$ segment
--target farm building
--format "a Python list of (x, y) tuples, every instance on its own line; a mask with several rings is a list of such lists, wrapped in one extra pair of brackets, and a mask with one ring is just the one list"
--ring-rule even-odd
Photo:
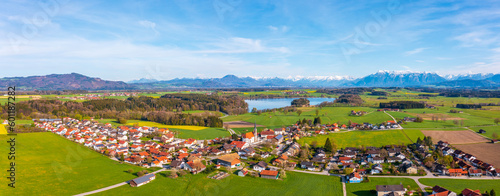
[(220, 165), (233, 168), (241, 165), (241, 161), (238, 159), (240, 158), (238, 154), (237, 153), (233, 153), (231, 154), (227, 154), (222, 156), (217, 159), (217, 163)]
[(388, 195), (400, 196), (404, 195), (406, 191), (403, 185), (376, 185), (377, 196), (390, 196)]
[(276, 179), (278, 179), (279, 175), (279, 172), (277, 171), (267, 170), (263, 170), (260, 174), (261, 178)]
[(149, 174), (138, 178), (136, 178), (130, 181), (130, 186), (135, 187), (137, 187), (148, 183), (155, 179), (155, 174)]

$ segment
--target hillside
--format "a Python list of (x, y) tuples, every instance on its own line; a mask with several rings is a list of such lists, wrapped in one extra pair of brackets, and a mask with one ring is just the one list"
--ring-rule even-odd
[(9, 86), (16, 86), (16, 90), (83, 90), (119, 90), (132, 89), (133, 87), (128, 84), (124, 82), (118, 81), (109, 81), (103, 80), (99, 78), (94, 78), (75, 73), (69, 74), (54, 74), (43, 76), (14, 77), (8, 77), (0, 79), (0, 86), (5, 89)]

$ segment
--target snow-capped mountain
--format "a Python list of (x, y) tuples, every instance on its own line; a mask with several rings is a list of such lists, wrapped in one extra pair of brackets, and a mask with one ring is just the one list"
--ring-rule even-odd
[(444, 75), (443, 77), (449, 80), (463, 80), (468, 79), (477, 80), (481, 80), (489, 78), (493, 76), (495, 74), (491, 73), (466, 73), (466, 74), (448, 75)]
[(446, 79), (440, 76), (435, 73), (425, 72), (403, 71), (387, 71), (379, 71), (378, 72), (359, 79), (349, 83), (344, 84), (347, 86), (370, 87), (397, 87), (418, 86), (431, 84), (446, 81)]

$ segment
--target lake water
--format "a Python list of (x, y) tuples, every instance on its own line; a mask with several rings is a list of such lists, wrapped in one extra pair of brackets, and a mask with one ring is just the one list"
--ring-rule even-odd
[[(258, 110), (267, 109), (279, 108), (283, 107), (290, 106), (292, 101), (295, 99), (299, 99), (297, 98), (278, 98), (276, 99), (264, 99), (246, 100), (244, 101), (248, 104), (249, 112), (254, 108), (257, 108)], [(327, 101), (331, 102), (335, 100), (335, 98), (306, 98), (310, 101), (310, 105), (316, 105), (321, 103), (325, 101)]]

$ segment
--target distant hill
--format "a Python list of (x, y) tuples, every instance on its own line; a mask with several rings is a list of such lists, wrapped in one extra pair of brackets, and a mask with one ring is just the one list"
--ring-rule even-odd
[(378, 72), (364, 77), (359, 79), (352, 82), (345, 83), (344, 86), (363, 87), (398, 87), (419, 86), (442, 82), (447, 80), (440, 76), (435, 73), (408, 72), (399, 72), (381, 71)]
[(15, 77), (7, 77), (0, 79), (0, 85), (5, 89), (9, 86), (16, 86), (16, 89), (23, 90), (117, 90), (132, 89), (133, 87), (129, 85), (124, 82), (118, 81), (109, 81), (103, 80), (99, 78), (94, 78), (75, 73), (69, 74), (54, 74), (43, 76)]
[(500, 87), (500, 83), (496, 83), (488, 80), (477, 80), (469, 79), (465, 79), (463, 80), (458, 80), (448, 81), (437, 83), (434, 85), (439, 86), (449, 87), (462, 88), (489, 88)]
[[(20, 90), (118, 90), (141, 89), (191, 88), (257, 88), (276, 87), (299, 88), (318, 88), (341, 87), (403, 87), (434, 86), (452, 88), (500, 88), (500, 74), (478, 74), (455, 76), (455, 78), (467, 78), (456, 80), (448, 80), (434, 73), (418, 72), (379, 71), (379, 72), (357, 79), (347, 76), (318, 76), (302, 77), (302, 76), (282, 78), (274, 77), (265, 78), (249, 77), (240, 77), (233, 75), (227, 75), (221, 78), (178, 78), (170, 80), (159, 81), (152, 79), (142, 79), (130, 81), (127, 83), (119, 81), (109, 81), (82, 75), (77, 73), (65, 74), (53, 74), (44, 76), (12, 77), (0, 78), (0, 84), (4, 89), (10, 86), (14, 85)], [(487, 76), (491, 76), (485, 79), (473, 79), (476, 78), (484, 78)]]

